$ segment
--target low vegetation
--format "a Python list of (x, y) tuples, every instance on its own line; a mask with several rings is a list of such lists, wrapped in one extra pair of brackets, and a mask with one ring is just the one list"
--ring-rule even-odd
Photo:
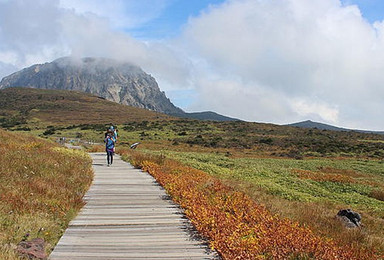
[[(229, 158), (226, 154), (218, 153), (177, 152), (164, 150), (160, 152), (147, 151), (152, 153), (175, 159), (187, 165), (205, 172), (222, 180), (236, 190), (244, 192), (255, 201), (266, 206), (269, 211), (275, 214), (295, 220), (312, 228), (317, 233), (333, 238), (342, 244), (346, 245), (350, 244), (361, 245), (384, 252), (384, 230), (383, 226), (384, 212), (384, 203), (381, 190), (384, 190), (384, 177), (383, 172), (384, 160), (341, 159), (326, 158), (298, 160), (275, 158)], [(335, 217), (338, 211), (346, 208), (352, 208), (362, 214), (364, 227), (356, 232), (345, 229)]]
[(296, 222), (273, 214), (263, 206), (244, 193), (228, 186), (223, 184), (218, 178), (194, 168), (184, 166), (172, 160), (168, 160), (162, 155), (147, 155), (135, 153), (122, 152), (124, 157), (128, 156), (134, 165), (143, 169), (153, 175), (172, 197), (179, 204), (185, 209), (185, 213), (202, 235), (209, 239), (211, 248), (216, 249), (224, 259), (365, 259), (377, 259), (381, 257), (370, 248), (366, 248), (356, 243), (341, 245), (335, 240), (317, 235), (309, 228)]
[(82, 197), (89, 186), (93, 177), (90, 157), (84, 152), (66, 149), (46, 140), (19, 133), (11, 133), (0, 129), (0, 192), (0, 259), (18, 259), (14, 249), (21, 240), (42, 237), (47, 243), (47, 251), (51, 251), (66, 228), (69, 222), (77, 213), (84, 203)]

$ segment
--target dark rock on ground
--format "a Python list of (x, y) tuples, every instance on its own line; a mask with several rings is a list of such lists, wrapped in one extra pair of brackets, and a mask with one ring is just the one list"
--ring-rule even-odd
[(35, 238), (29, 241), (21, 241), (17, 246), (17, 251), (20, 256), (26, 257), (29, 259), (47, 259), (47, 255), (45, 252), (45, 243), (44, 239), (40, 238)]
[(361, 225), (361, 216), (359, 213), (355, 212), (350, 209), (341, 209), (337, 214), (337, 216), (343, 223), (347, 228), (353, 228), (360, 227)]

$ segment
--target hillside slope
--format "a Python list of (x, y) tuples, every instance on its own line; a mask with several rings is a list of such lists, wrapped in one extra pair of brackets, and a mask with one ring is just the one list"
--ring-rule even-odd
[(26, 88), (7, 88), (0, 91), (0, 124), (4, 127), (26, 123), (30, 121), (38, 121), (44, 124), (58, 125), (79, 124), (99, 124), (97, 123), (106, 124), (112, 123), (119, 124), (129, 122), (137, 122), (145, 120), (166, 120), (171, 118), (167, 115), (134, 107), (119, 104), (88, 94), (79, 92), (62, 90), (46, 90)]

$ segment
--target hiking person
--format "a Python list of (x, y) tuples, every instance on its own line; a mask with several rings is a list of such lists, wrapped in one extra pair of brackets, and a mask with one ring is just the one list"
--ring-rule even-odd
[(115, 142), (117, 142), (118, 132), (118, 131), (117, 127), (112, 124), (111, 124), (110, 128), (107, 130), (111, 130), (112, 131)]
[(115, 148), (115, 141), (113, 133), (110, 129), (107, 132), (107, 133), (106, 137), (104, 141), (106, 145), (107, 161), (109, 167), (113, 162), (113, 156)]
[(117, 126), (114, 131), (115, 139), (116, 143), (117, 141), (118, 135), (118, 131)]

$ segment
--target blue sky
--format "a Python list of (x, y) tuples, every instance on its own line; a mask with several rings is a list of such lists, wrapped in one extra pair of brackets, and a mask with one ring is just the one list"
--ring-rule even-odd
[(54, 60), (63, 56), (87, 56), (108, 57), (135, 64), (156, 78), (160, 88), (175, 104), (187, 111), (210, 111), (250, 121), (284, 124), (308, 119), (350, 128), (384, 130), (384, 122), (381, 118), (384, 108), (384, 0), (139, 0), (0, 0), (0, 78), (25, 67)]
[(175, 37), (181, 33), (181, 29), (188, 21), (189, 17), (199, 15), (200, 12), (207, 8), (211, 5), (216, 5), (224, 2), (224, 0), (170, 0), (166, 5), (166, 7), (160, 15), (147, 23), (144, 24), (138, 28), (128, 30), (129, 33), (136, 38), (147, 40), (152, 39), (162, 40), (168, 38)]
[(384, 1), (380, 0), (343, 0), (344, 5), (345, 4), (354, 4), (358, 6), (359, 6), (363, 16), (370, 22), (372, 23), (379, 20), (383, 20), (384, 16)]

